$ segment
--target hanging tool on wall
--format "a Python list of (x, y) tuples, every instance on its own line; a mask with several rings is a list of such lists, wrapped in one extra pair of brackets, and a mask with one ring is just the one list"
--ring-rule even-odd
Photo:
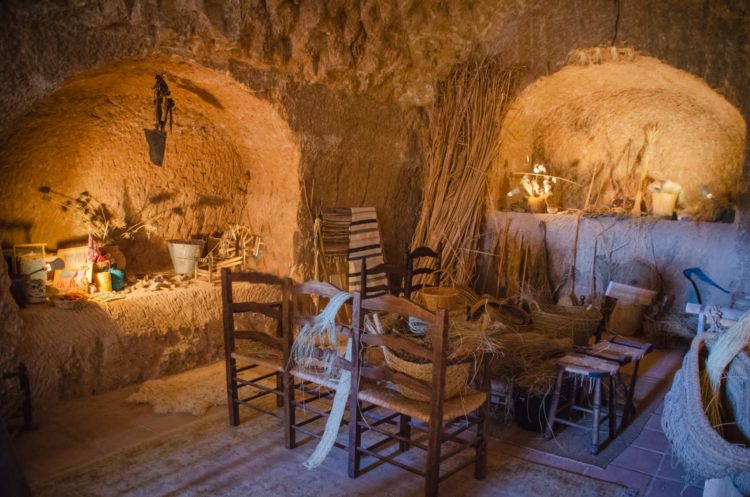
[(170, 133), (172, 129), (173, 110), (175, 106), (174, 100), (171, 98), (171, 94), (167, 84), (162, 75), (157, 74), (155, 77), (155, 82), (152, 88), (154, 92), (155, 118), (155, 129), (164, 133), (167, 122), (169, 123)]
[(165, 128), (168, 122), (170, 132), (172, 131), (173, 113), (175, 106), (174, 100), (171, 97), (171, 93), (163, 75), (157, 74), (155, 77), (155, 82), (152, 88), (153, 92), (154, 114), (155, 122), (154, 129), (144, 129), (145, 136), (149, 147), (149, 156), (152, 163), (158, 166), (162, 166), (166, 144), (166, 133)]

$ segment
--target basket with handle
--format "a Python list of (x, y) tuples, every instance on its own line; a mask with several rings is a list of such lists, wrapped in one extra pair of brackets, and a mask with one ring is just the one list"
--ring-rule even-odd
[[(383, 346), (382, 348), (387, 365), (394, 370), (405, 374), (411, 377), (425, 382), (429, 384), (432, 380), (433, 366), (432, 362), (414, 362), (401, 357), (387, 347)], [(447, 367), (445, 384), (444, 397), (447, 400), (452, 398), (459, 394), (466, 388), (471, 370), (471, 365), (467, 363), (459, 363)], [(418, 391), (401, 384), (396, 384), (397, 390), (404, 396), (411, 399), (424, 402), (428, 402), (431, 398)]]
[(537, 331), (553, 338), (572, 338), (575, 345), (586, 345), (590, 339), (595, 333), (603, 317), (600, 311), (594, 307), (589, 308), (582, 306), (565, 306), (549, 304), (542, 304), (532, 301), (530, 305), (533, 324)]
[(426, 308), (433, 312), (439, 308), (450, 310), (459, 298), (459, 292), (455, 287), (455, 280), (449, 272), (443, 269), (438, 269), (432, 274), (442, 274), (447, 276), (450, 280), (450, 286), (445, 286), (425, 287), (420, 290), (418, 294)]

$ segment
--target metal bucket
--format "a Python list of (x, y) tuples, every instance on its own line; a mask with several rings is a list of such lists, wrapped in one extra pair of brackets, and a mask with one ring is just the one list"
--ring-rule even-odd
[(196, 261), (202, 254), (204, 244), (204, 240), (195, 239), (189, 240), (169, 240), (168, 245), (171, 259), (176, 273), (183, 274), (193, 275), (195, 267)]

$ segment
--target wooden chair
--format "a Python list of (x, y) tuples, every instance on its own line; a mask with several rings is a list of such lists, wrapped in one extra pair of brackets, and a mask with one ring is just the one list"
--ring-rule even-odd
[[(427, 286), (439, 286), (440, 282), (440, 274), (438, 271), (441, 266), (441, 256), (440, 249), (435, 251), (425, 246), (421, 246), (412, 251), (407, 250), (406, 265), (406, 272), (404, 284), (404, 294), (407, 299), (411, 299), (413, 293)], [(422, 258), (433, 259), (432, 263), (415, 266), (416, 260)], [(425, 282), (431, 275), (434, 283), (430, 284)], [(421, 281), (415, 282), (414, 280), (416, 276)]]
[[(368, 456), (425, 477), (425, 496), (437, 496), (439, 482), (470, 464), (475, 464), (475, 478), (481, 479), (485, 477), (489, 411), (489, 388), (488, 369), (482, 364), (476, 365), (474, 355), (448, 361), (448, 341), (447, 312), (441, 309), (433, 313), (404, 298), (388, 295), (362, 299), (359, 293), (354, 293), (354, 304), (353, 357), (352, 389), (350, 397), (349, 438), (349, 477), (357, 477), (361, 472), (362, 456)], [(428, 333), (432, 333), (432, 349), (395, 334), (373, 334), (363, 332), (364, 316), (367, 312), (390, 313), (418, 318), (429, 325)], [(366, 348), (385, 346), (395, 353), (405, 353), (432, 362), (432, 382), (421, 381), (389, 368), (386, 364), (371, 364), (364, 360)], [(478, 369), (476, 377), (480, 379), (479, 389), (468, 388), (456, 397), (445, 400), (446, 370), (449, 365), (470, 362)], [(397, 459), (404, 451), (418, 449), (426, 451), (426, 463), (422, 468)], [(472, 458), (441, 474), (441, 463), (469, 448), (475, 448)], [(428, 402), (413, 400), (382, 384), (384, 381), (416, 391), (429, 398)], [(374, 406), (385, 412), (376, 418), (371, 411), (366, 422), (363, 418), (363, 405)], [(381, 439), (368, 445), (363, 444), (363, 433)], [(441, 451), (445, 442), (450, 442), (454, 445), (446, 452)], [(428, 442), (424, 444), (424, 436), (413, 436), (414, 432), (425, 434)], [(387, 443), (398, 441), (397, 447), (389, 447)]]
[[(292, 336), (289, 330), (289, 309), (292, 284), (291, 279), (258, 272), (232, 272), (227, 268), (223, 268), (221, 274), (224, 338), (229, 418), (230, 425), (235, 426), (239, 425), (239, 405), (245, 406), (280, 418), (289, 416), (289, 407), (285, 401), (286, 385), (284, 379), (285, 366), (288, 362)], [(240, 282), (273, 286), (279, 291), (279, 299), (272, 302), (236, 301), (233, 292), (234, 284)], [(253, 314), (273, 319), (276, 323), (275, 335), (260, 330), (235, 330), (235, 314)], [(237, 345), (238, 340), (253, 342), (277, 353), (259, 355), (238, 350)], [(257, 401), (269, 395), (275, 395), (277, 407), (284, 407), (283, 413), (264, 407)], [(245, 398), (239, 395), (245, 388), (255, 392)], [(247, 372), (255, 372), (258, 367), (263, 367), (259, 374), (248, 377)], [(275, 379), (275, 387), (266, 385), (268, 379)], [(244, 365), (238, 367), (238, 361)]]
[(366, 261), (364, 257), (362, 260), (361, 281), (366, 282), (368, 273), (370, 274), (385, 273), (387, 277), (387, 284), (369, 288), (365, 285), (362, 286), (361, 294), (363, 299), (385, 293), (398, 296), (404, 291), (405, 272), (396, 265), (388, 263), (382, 263), (368, 269), (366, 266)]
[[(325, 401), (331, 397), (336, 388), (336, 383), (307, 368), (300, 368), (292, 365), (287, 370), (288, 378), (284, 383), (287, 387), (285, 395), (289, 400), (289, 418), (285, 421), (287, 446), (292, 449), (297, 446), (296, 434), (301, 433), (310, 437), (320, 439), (323, 432), (311, 429), (310, 424), (321, 419), (327, 419), (331, 411)], [(321, 301), (329, 300), (342, 290), (327, 282), (310, 281), (293, 285), (293, 291), (290, 322), (292, 335), (296, 337), (296, 331), (306, 324), (311, 324), (315, 316), (324, 306)], [(352, 371), (352, 361), (345, 358), (345, 347), (339, 347), (339, 353), (336, 359), (337, 367)], [(352, 337), (351, 324), (341, 324), (338, 331), (343, 336)], [(315, 347), (313, 354), (315, 358), (322, 359), (327, 352), (324, 348)], [(301, 420), (296, 419), (300, 411), (310, 415)], [(345, 446), (336, 442), (335, 447), (346, 449)], [(297, 391), (301, 396), (297, 397)]]

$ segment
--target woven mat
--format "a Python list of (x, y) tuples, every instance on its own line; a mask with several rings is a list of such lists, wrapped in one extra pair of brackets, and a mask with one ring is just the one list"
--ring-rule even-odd
[[(185, 427), (85, 465), (69, 470), (35, 486), (34, 495), (38, 497), (180, 496), (245, 497), (293, 496), (298, 497), (423, 496), (424, 481), (419, 477), (392, 466), (378, 466), (356, 479), (348, 479), (346, 472), (346, 451), (334, 450), (319, 468), (310, 472), (301, 465), (313, 449), (313, 444), (306, 444), (294, 450), (285, 450), (280, 421), (269, 416), (245, 417), (238, 428), (227, 427), (226, 413), (219, 412)], [(618, 485), (531, 463), (503, 455), (501, 450), (491, 444), (487, 478), (482, 481), (474, 480), (472, 468), (466, 468), (444, 481), (439, 488), (442, 496), (463, 495), (505, 497), (533, 496), (543, 497), (633, 497), (638, 493)], [(417, 449), (408, 452), (422, 454)]]

